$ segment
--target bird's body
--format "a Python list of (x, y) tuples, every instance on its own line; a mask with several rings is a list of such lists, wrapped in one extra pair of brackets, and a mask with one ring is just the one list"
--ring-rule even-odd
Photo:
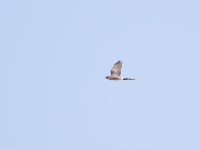
[(122, 63), (120, 60), (116, 62), (111, 70), (111, 75), (106, 77), (106, 79), (113, 80), (134, 80), (136, 79), (129, 78), (125, 78), (121, 77), (121, 71), (122, 65), (123, 61)]
[(107, 76), (106, 78), (110, 80), (123, 80), (123, 77), (113, 76)]

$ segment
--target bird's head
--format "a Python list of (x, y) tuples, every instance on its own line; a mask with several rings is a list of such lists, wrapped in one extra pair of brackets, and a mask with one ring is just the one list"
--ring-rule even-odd
[(107, 79), (109, 79), (109, 76), (104, 77)]

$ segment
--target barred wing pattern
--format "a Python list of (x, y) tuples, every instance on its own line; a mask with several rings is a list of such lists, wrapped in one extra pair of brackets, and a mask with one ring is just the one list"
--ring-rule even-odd
[(111, 70), (111, 75), (114, 76), (120, 76), (121, 75), (121, 71), (122, 65), (123, 61), (122, 63), (120, 60), (116, 62)]

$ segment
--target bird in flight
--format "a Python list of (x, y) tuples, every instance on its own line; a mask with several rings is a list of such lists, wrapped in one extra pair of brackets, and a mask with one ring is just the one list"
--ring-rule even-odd
[(136, 80), (132, 78), (124, 78), (120, 76), (121, 74), (121, 70), (123, 61), (122, 63), (120, 59), (119, 61), (116, 62), (111, 70), (111, 75), (110, 76), (106, 76), (105, 78), (111, 80)]

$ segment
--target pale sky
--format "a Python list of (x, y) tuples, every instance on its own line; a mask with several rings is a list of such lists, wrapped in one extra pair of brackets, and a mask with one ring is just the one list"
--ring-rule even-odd
[[(0, 2), (0, 92), (0, 150), (7, 150), (200, 150), (200, 68), (200, 0), (170, 0), (166, 1), (150, 0), (135, 1), (131, 0), (103, 0), (99, 1), (79, 0), (70, 1), (64, 0), (49, 1), (39, 0), (17, 0), (5, 0)], [(122, 76), (137, 79), (133, 81), (110, 81), (105, 79), (113, 65), (118, 60), (123, 60)]]

